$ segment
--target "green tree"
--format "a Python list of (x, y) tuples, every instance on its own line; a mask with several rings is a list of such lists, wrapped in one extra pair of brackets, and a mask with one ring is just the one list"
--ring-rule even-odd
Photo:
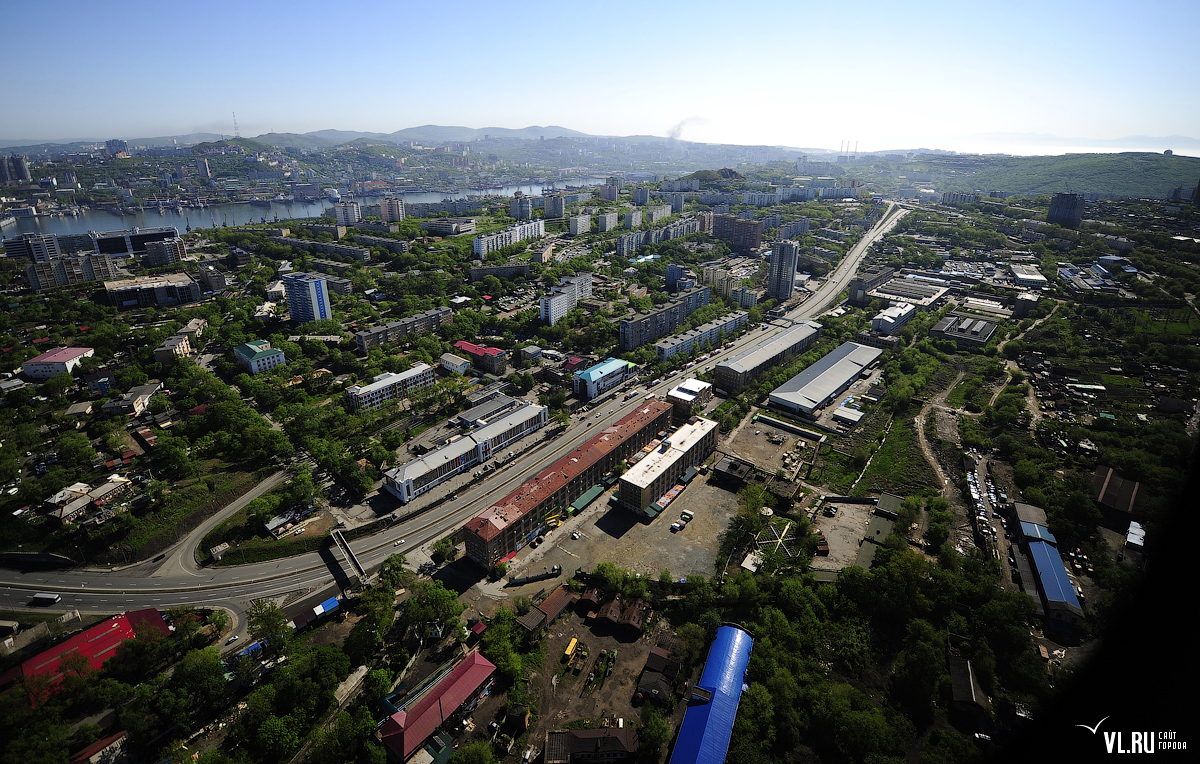
[(670, 728), (665, 718), (652, 704), (645, 705), (641, 713), (642, 726), (638, 733), (639, 751), (638, 761), (647, 764), (658, 764), (662, 758), (662, 749), (670, 740)]
[(225, 670), (217, 647), (208, 647), (203, 649), (190, 651), (176, 666), (172, 678), (173, 683), (186, 693), (203, 711), (210, 713), (217, 710), (225, 698)]
[(486, 741), (476, 741), (466, 744), (459, 748), (448, 760), (448, 764), (496, 764), (497, 760), (491, 743)]
[(268, 642), (267, 649), (274, 653), (285, 653), (289, 650), (291, 632), (286, 616), (276, 603), (265, 598), (253, 601), (247, 612), (249, 635), (256, 640), (264, 640)]
[(393, 672), (387, 668), (379, 668), (369, 672), (364, 680), (364, 691), (372, 706), (378, 703), (390, 690), (394, 679)]

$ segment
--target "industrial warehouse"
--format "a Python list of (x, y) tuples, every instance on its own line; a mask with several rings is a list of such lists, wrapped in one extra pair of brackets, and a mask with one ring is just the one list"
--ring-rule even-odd
[(769, 399), (771, 407), (812, 418), (835, 397), (876, 363), (883, 351), (852, 342), (846, 342), (838, 347), (770, 393)]

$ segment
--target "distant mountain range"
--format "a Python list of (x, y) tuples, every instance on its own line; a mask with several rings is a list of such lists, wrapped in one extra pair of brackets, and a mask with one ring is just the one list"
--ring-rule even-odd
[[(495, 127), (475, 128), (455, 126), (424, 125), (399, 130), (392, 133), (378, 133), (327, 129), (300, 134), (292, 133), (269, 133), (252, 137), (257, 142), (282, 147), (316, 149), (338, 146), (364, 138), (394, 142), (427, 141), (438, 143), (449, 141), (472, 141), (482, 139), (485, 135), (500, 138), (532, 140), (566, 137), (591, 137), (585, 133), (558, 126), (533, 126), (517, 129)], [(173, 140), (181, 144), (192, 144), (222, 140), (232, 136), (210, 133), (194, 133), (184, 135), (147, 138), (124, 138), (132, 145), (152, 147), (169, 146)], [(105, 139), (89, 138), (71, 138), (51, 141), (31, 139), (0, 140), (0, 148), (55, 146), (103, 143)]]
[[(303, 133), (266, 133), (249, 139), (268, 146), (313, 150), (325, 149), (363, 140), (399, 143), (413, 141), (437, 144), (450, 141), (470, 142), (488, 136), (495, 138), (527, 140), (600, 137), (559, 126), (530, 126), (517, 129), (496, 127), (472, 128), (460, 126), (423, 125), (403, 129), (390, 133), (327, 129)], [(1156, 152), (1169, 148), (1190, 153), (1200, 148), (1200, 139), (1184, 136), (1131, 136), (1109, 139), (1073, 138), (1046, 134), (994, 132), (961, 136), (960, 142), (965, 145), (1027, 146), (1042, 150), (1061, 147), (1065, 150), (1083, 151), (1092, 148), (1102, 152), (1115, 150)], [(8, 139), (0, 141), (0, 149), (11, 150), (23, 147), (31, 151), (91, 146), (103, 143), (103, 139), (75, 138), (50, 141)], [(170, 136), (126, 139), (131, 145), (153, 147), (169, 146), (174, 142), (187, 145), (223, 140), (231, 136), (204, 132)], [(862, 156), (901, 153), (953, 154), (948, 150), (919, 148), (861, 152)], [(764, 147), (814, 156), (836, 154), (833, 149), (770, 146)], [(620, 136), (623, 140), (647, 143), (669, 142), (671, 138), (649, 135)], [(949, 140), (951, 145), (959, 141)]]

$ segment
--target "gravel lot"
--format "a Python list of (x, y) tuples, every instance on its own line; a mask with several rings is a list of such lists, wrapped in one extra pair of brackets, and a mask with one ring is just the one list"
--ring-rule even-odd
[(824, 504), (826, 508), (837, 507), (838, 511), (836, 517), (827, 517), (823, 512), (818, 512), (814, 520), (814, 527), (825, 535), (831, 551), (828, 556), (813, 558), (813, 567), (825, 570), (838, 570), (854, 564), (859, 550), (859, 546), (871, 517), (874, 507), (868, 504)]

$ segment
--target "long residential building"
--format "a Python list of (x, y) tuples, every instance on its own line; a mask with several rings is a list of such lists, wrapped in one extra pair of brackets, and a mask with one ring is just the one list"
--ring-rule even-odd
[(672, 407), (666, 401), (650, 400), (569, 453), (468, 522), (460, 532), (465, 540), (467, 556), (489, 570), (503, 559), (523, 547), (546, 529), (548, 519), (566, 510), (570, 504), (594, 486), (620, 461), (645, 446), (669, 425)]
[(828, 404), (854, 381), (868, 371), (882, 354), (882, 350), (852, 342), (846, 342), (771, 392), (769, 398), (769, 406), (783, 410), (811, 417)]
[(186, 274), (172, 273), (153, 276), (141, 276), (123, 280), (105, 281), (104, 285), (110, 304), (118, 308), (179, 305), (199, 301), (201, 297), (200, 286)]
[(544, 426), (548, 420), (548, 408), (537, 404), (525, 403), (518, 408), (407, 463), (386, 472), (384, 476), (384, 487), (404, 504), (459, 473), (486, 461), (505, 447)]
[(26, 274), (30, 287), (38, 291), (88, 282), (111, 280), (118, 275), (109, 255), (81, 255), (66, 257), (55, 257), (46, 261), (32, 262), (26, 269)]
[(412, 390), (431, 386), (435, 381), (432, 367), (424, 363), (416, 363), (410, 369), (397, 373), (386, 372), (376, 376), (370, 384), (363, 386), (356, 385), (348, 388), (346, 392), (352, 409), (377, 409), (387, 401), (404, 397)]
[(382, 237), (378, 237), (355, 232), (354, 239), (356, 243), (370, 247), (381, 247), (393, 253), (403, 253), (408, 251), (408, 242), (406, 241)]
[(453, 314), (449, 307), (438, 307), (379, 326), (359, 331), (354, 334), (360, 352), (365, 353), (376, 347), (396, 342), (411, 334), (425, 333), (438, 330), (442, 326), (450, 322)]
[(714, 380), (717, 387), (729, 393), (737, 393), (766, 370), (786, 361), (807, 349), (818, 339), (822, 328), (819, 323), (805, 321), (792, 326), (769, 340), (717, 365), (714, 370)]
[(544, 220), (538, 219), (522, 223), (518, 223), (508, 228), (494, 234), (477, 236), (474, 241), (474, 253), (476, 258), (482, 258), (493, 251), (529, 239), (545, 236)]
[(312, 241), (290, 237), (272, 236), (267, 238), (273, 243), (311, 252), (349, 257), (357, 261), (365, 262), (370, 261), (370, 250), (365, 247), (329, 242)]
[(716, 446), (718, 434), (717, 422), (697, 417), (663, 439), (660, 445), (642, 458), (621, 475), (617, 496), (619, 505), (633, 512), (653, 517), (661, 510), (654, 504), (684, 478), (684, 473), (690, 468), (703, 462)]
[(741, 330), (749, 324), (749, 314), (743, 310), (734, 312), (677, 335), (656, 342), (656, 352), (659, 360), (668, 360), (679, 355), (687, 355), (696, 350), (700, 350), (708, 346), (717, 347), (727, 338)]
[(677, 293), (673, 300), (659, 308), (643, 311), (632, 318), (621, 320), (619, 327), (621, 347), (623, 351), (633, 350), (642, 345), (674, 333), (696, 309), (710, 304), (710, 288), (706, 285)]

